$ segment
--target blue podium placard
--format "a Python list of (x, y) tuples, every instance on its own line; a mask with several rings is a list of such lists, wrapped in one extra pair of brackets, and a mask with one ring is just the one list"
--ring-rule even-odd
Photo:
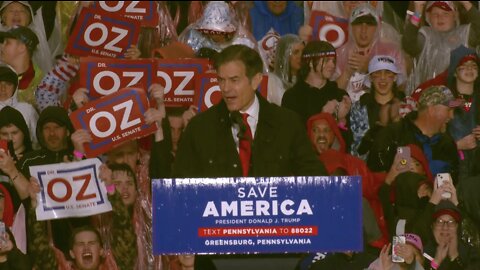
[(329, 251), (361, 251), (363, 247), (362, 226), (361, 177), (356, 176), (320, 176), (316, 177), (278, 177), (206, 178), (158, 179), (152, 181), (153, 203), (153, 226), (154, 254), (224, 254), (271, 253)]

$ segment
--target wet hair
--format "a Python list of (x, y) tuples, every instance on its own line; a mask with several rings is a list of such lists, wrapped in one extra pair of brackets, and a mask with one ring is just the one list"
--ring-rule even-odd
[(85, 225), (83, 226), (74, 228), (71, 235), (69, 243), (69, 248), (72, 249), (75, 243), (75, 239), (78, 234), (82, 232), (93, 232), (96, 236), (98, 240), (101, 247), (103, 247), (103, 242), (100, 234), (98, 230), (92, 226), (90, 225)]
[[(320, 55), (323, 53), (331, 52), (335, 52), (335, 47), (327, 41), (314, 40), (307, 43), (302, 53), (301, 65), (298, 74), (298, 81), (304, 81), (308, 75), (310, 71), (310, 66), (312, 66), (315, 71), (318, 64), (322, 58)], [(323, 62), (321, 68), (323, 70)]]
[(257, 73), (263, 74), (263, 62), (258, 52), (244, 45), (233, 45), (228, 47), (221, 51), (215, 59), (215, 68), (218, 72), (219, 67), (227, 63), (234, 61), (241, 61), (245, 65), (245, 69), (247, 77), (251, 80)]
[(134, 179), (135, 188), (137, 188), (137, 179), (135, 173), (129, 165), (125, 163), (115, 164), (117, 163), (113, 163), (108, 165), (108, 166), (112, 171), (112, 173), (116, 171), (122, 171), (126, 173), (128, 175), (126, 176), (132, 177), (133, 181)]
[(183, 113), (188, 110), (188, 107), (167, 107), (166, 110), (166, 114), (167, 116), (171, 116), (182, 117)]
[(211, 61), (215, 61), (215, 56), (216, 58), (219, 53), (218, 52), (211, 48), (206, 47), (202, 47), (196, 52), (195, 56), (199, 58), (203, 58), (208, 59)]

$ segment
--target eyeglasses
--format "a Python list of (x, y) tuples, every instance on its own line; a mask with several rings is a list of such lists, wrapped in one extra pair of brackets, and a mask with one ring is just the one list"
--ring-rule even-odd
[(447, 220), (437, 219), (435, 222), (435, 226), (439, 227), (443, 227), (445, 224), (448, 228), (452, 228), (456, 226), (457, 224), (458, 223), (454, 220)]

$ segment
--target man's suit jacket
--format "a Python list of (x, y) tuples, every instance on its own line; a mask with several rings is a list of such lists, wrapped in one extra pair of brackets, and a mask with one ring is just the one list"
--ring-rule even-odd
[[(294, 112), (270, 103), (258, 95), (260, 109), (257, 128), (252, 145), (252, 153), (249, 176), (288, 176), (292, 175), (301, 176), (327, 175), (326, 169), (316, 156), (306, 133), (306, 129), (302, 124), (299, 118)], [(182, 135), (175, 160), (173, 171), (173, 177), (237, 177), (242, 176), (241, 163), (231, 129), (231, 121), (226, 105), (223, 101), (193, 118), (190, 122)]]

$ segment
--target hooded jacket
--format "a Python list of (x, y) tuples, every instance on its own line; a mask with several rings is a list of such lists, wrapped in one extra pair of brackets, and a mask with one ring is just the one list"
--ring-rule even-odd
[[(31, 139), (35, 146), (37, 143), (37, 138), (35, 133), (38, 117), (38, 113), (32, 105), (28, 103), (18, 101), (18, 81), (16, 85), (15, 83), (15, 88), (13, 93), (11, 97), (3, 101), (0, 101), (0, 110), (7, 106), (13, 107), (21, 113), (27, 124), (29, 132), (24, 134), (29, 134)], [(8, 67), (12, 72), (16, 74), (14, 70), (10, 66), (6, 65), (0, 65), (0, 67)]]
[(22, 154), (29, 153), (32, 149), (32, 142), (30, 136), (30, 132), (28, 128), (27, 124), (22, 114), (17, 110), (9, 106), (7, 106), (0, 110), (0, 129), (6, 126), (13, 125), (17, 127), (23, 133), (24, 137), (23, 145), (25, 146), (25, 150)]
[(299, 29), (303, 24), (303, 10), (296, 5), (294, 1), (287, 1), (286, 7), (283, 13), (277, 16), (270, 11), (266, 1), (254, 1), (254, 7), (250, 9), (250, 15), (252, 26), (252, 31), (256, 40), (261, 40), (268, 31), (272, 28), (282, 36), (286, 34), (297, 34)]
[(375, 177), (368, 168), (363, 160), (346, 153), (346, 144), (337, 125), (332, 115), (328, 113), (319, 113), (309, 118), (307, 122), (307, 129), (310, 140), (312, 138), (314, 122), (322, 119), (326, 121), (335, 135), (335, 139), (332, 148), (325, 151), (318, 156), (326, 168), (328, 173), (331, 174), (338, 169), (345, 170), (347, 175), (360, 175), (362, 178), (362, 195), (369, 203), (375, 214), (376, 220), (382, 232), (384, 239), (380, 240), (380, 244), (379, 247), (388, 242), (387, 238), (388, 234), (385, 222), (383, 218), (383, 212), (377, 194), (380, 186), (382, 182), (380, 178)]
[[(64, 160), (64, 156), (66, 156), (71, 160), (72, 158), (73, 146), (70, 139), (70, 135), (75, 131), (72, 124), (65, 109), (61, 107), (51, 107), (47, 107), (40, 115), (38, 121), (36, 132), (41, 149), (26, 154), (19, 163), (19, 167), (23, 175), (27, 177), (27, 179), (31, 176), (29, 170), (30, 166), (51, 164), (63, 162)], [(69, 132), (67, 140), (68, 144), (67, 148), (59, 151), (52, 151), (48, 149), (42, 134), (43, 126), (49, 122), (54, 122), (62, 126), (65, 126)]]
[[(477, 76), (471, 102), (472, 102), (469, 112), (460, 107), (455, 110), (453, 119), (448, 123), (448, 130), (454, 139), (456, 141), (470, 134), (475, 126), (480, 123), (477, 122), (478, 107), (480, 100), (478, 90), (479, 92), (479, 77)], [(459, 65), (463, 64), (463, 61), (473, 59), (478, 59), (475, 50), (469, 49), (462, 45), (451, 52), (450, 57), (450, 64), (448, 68), (447, 82), (447, 86), (454, 91), (455, 95), (459, 95), (458, 90), (456, 90), (456, 81), (455, 72)], [(477, 60), (477, 64), (479, 64)]]

